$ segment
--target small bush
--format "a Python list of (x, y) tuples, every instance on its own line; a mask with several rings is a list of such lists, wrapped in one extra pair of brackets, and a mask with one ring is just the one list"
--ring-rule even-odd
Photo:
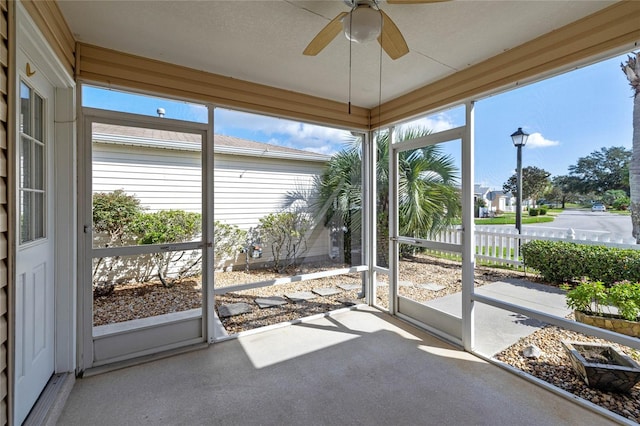
[(617, 308), (617, 313), (623, 318), (630, 321), (636, 321), (640, 313), (640, 283), (632, 283), (628, 281), (618, 282), (607, 288), (601, 281), (594, 281), (586, 280), (567, 292), (566, 298), (568, 307), (592, 315), (600, 315), (613, 314), (610, 308), (611, 306)]
[(630, 198), (625, 196), (621, 198), (617, 199), (612, 203), (612, 207), (616, 210), (627, 210), (630, 204)]
[(260, 219), (258, 228), (260, 233), (266, 242), (271, 245), (271, 249), (274, 261), (274, 270), (279, 273), (283, 273), (290, 266), (297, 267), (300, 256), (306, 252), (307, 248), (307, 234), (311, 228), (311, 220), (302, 212), (282, 212), (280, 213), (271, 213)]
[(540, 207), (539, 210), (539, 215), (541, 215), (542, 216), (547, 214), (547, 209), (543, 207)]
[[(181, 210), (163, 210), (153, 213), (143, 213), (138, 215), (132, 227), (139, 237), (138, 244), (158, 244), (194, 241), (201, 232), (201, 217), (199, 213), (188, 212)], [(170, 287), (174, 284), (166, 279), (171, 265), (175, 262), (182, 261), (182, 265), (176, 273), (177, 280), (199, 272), (197, 268), (201, 265), (201, 254), (192, 253), (191, 259), (184, 259), (186, 252), (178, 251), (169, 251), (154, 254), (152, 259), (157, 270), (158, 277), (165, 287)]]
[(247, 236), (247, 232), (241, 229), (237, 225), (228, 224), (218, 221), (214, 221), (214, 256), (216, 264), (220, 264), (229, 259), (235, 259), (237, 255), (243, 248), (246, 242)]
[(111, 192), (102, 192), (93, 194), (93, 206), (92, 210), (93, 222), (93, 231), (96, 233), (104, 233), (109, 235), (110, 241), (104, 244), (108, 247), (124, 245), (124, 239), (132, 232), (131, 227), (138, 215), (144, 211), (139, 199), (134, 196), (126, 194), (122, 189)]
[(522, 245), (521, 250), (525, 266), (536, 269), (546, 281), (558, 283), (576, 281), (586, 278), (601, 281), (607, 286), (620, 281), (640, 282), (640, 250), (614, 248), (598, 245), (588, 245), (559, 241), (534, 240)]
[(538, 216), (539, 212), (539, 209), (537, 208), (530, 208), (529, 211), (529, 216)]

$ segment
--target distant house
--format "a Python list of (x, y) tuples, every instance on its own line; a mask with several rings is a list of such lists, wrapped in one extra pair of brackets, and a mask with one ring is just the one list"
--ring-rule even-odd
[(474, 204), (477, 206), (480, 202), (480, 205), (485, 205), (482, 207), (477, 207), (476, 212), (475, 213), (476, 217), (485, 217), (489, 209), (490, 202), (488, 196), (490, 189), (489, 187), (485, 187), (479, 184), (474, 184)]
[[(492, 190), (491, 188), (476, 184), (474, 188), (474, 200), (483, 200), (485, 204), (485, 207), (481, 208), (479, 212), (480, 216), (498, 212), (515, 212), (516, 206), (516, 197), (510, 192), (505, 192), (501, 190)], [(527, 199), (522, 202), (523, 210), (532, 204), (532, 200)]]
[(487, 197), (489, 201), (488, 207), (490, 211), (495, 212), (511, 212), (515, 211), (515, 207), (516, 201), (514, 196), (510, 192), (504, 193), (506, 192), (500, 190), (496, 191), (495, 190), (488, 192)]
[[(92, 182), (93, 192), (109, 192), (120, 189), (140, 199), (142, 205), (150, 211), (177, 209), (199, 212), (202, 203), (201, 166), (201, 144), (200, 135), (98, 123), (94, 123), (93, 134), (93, 171)], [(287, 207), (290, 192), (307, 193), (313, 188), (314, 178), (320, 175), (330, 157), (325, 155), (222, 135), (214, 135), (214, 178), (213, 187), (215, 203), (214, 220), (235, 225), (245, 230), (258, 225), (259, 220), (267, 214), (282, 211)], [(321, 222), (310, 236), (307, 257), (327, 257), (331, 251), (329, 234)], [(269, 250), (265, 248), (263, 261), (269, 260)]]

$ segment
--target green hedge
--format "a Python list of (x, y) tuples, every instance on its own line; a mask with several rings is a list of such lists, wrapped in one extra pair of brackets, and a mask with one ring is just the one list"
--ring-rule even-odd
[(614, 248), (598, 245), (586, 245), (568, 242), (536, 240), (522, 245), (521, 252), (525, 266), (537, 269), (545, 280), (559, 283), (580, 280), (584, 278), (599, 281), (609, 285), (615, 282), (627, 280), (633, 282), (640, 282), (640, 250)]

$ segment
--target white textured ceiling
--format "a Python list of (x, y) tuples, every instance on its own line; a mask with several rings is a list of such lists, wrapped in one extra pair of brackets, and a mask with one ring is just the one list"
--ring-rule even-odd
[(303, 56), (302, 52), (311, 39), (338, 13), (350, 10), (342, 0), (306, 1), (271, 0), (179, 1), (158, 0), (135, 1), (57, 0), (75, 37), (79, 41), (240, 79), (343, 102), (348, 101), (349, 65), (351, 61), (351, 99), (353, 104), (370, 108), (463, 69), (610, 5), (614, 1), (546, 1), (536, 0), (508, 1), (454, 1), (432, 4), (392, 5), (380, 0), (380, 5), (399, 27), (409, 45), (410, 53), (394, 62), (382, 53), (377, 42), (350, 45), (342, 33), (315, 57)]

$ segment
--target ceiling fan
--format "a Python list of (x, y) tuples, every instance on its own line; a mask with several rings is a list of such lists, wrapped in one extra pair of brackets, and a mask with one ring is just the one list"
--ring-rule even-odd
[[(361, 43), (377, 38), (382, 48), (391, 59), (397, 59), (409, 52), (407, 44), (401, 32), (391, 19), (378, 5), (379, 0), (343, 0), (352, 9), (348, 12), (342, 12), (333, 19), (316, 35), (303, 52), (304, 55), (315, 56), (321, 51), (343, 30), (347, 38), (351, 41)], [(448, 0), (385, 0), (390, 4), (418, 4), (444, 2)]]

